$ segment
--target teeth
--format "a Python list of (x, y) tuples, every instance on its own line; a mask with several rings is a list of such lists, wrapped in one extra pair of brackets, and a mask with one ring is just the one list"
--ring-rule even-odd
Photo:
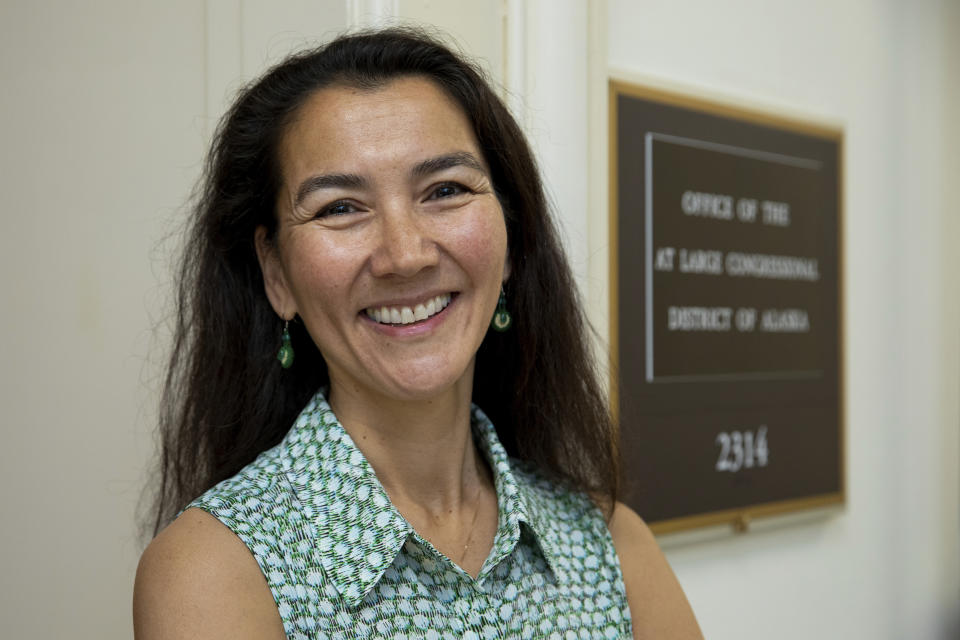
[(406, 307), (391, 307), (369, 308), (365, 310), (366, 315), (378, 323), (391, 324), (408, 324), (426, 319), (443, 310), (449, 303), (451, 299), (451, 294), (444, 294), (430, 299), (424, 303), (417, 304), (414, 308)]

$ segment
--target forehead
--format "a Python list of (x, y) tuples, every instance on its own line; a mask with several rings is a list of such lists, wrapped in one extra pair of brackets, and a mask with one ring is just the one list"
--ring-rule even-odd
[(435, 83), (423, 77), (411, 76), (392, 80), (374, 89), (363, 89), (340, 85), (323, 88), (313, 93), (298, 110), (281, 139), (279, 158), (284, 181), (288, 183), (304, 173), (329, 172), (357, 172), (394, 163), (416, 162), (432, 155), (457, 151), (469, 151), (481, 158), (471, 123), (458, 103)]

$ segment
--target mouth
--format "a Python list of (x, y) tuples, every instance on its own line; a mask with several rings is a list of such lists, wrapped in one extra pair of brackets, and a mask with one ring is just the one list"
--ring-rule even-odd
[(380, 324), (400, 326), (413, 324), (428, 319), (444, 310), (452, 300), (453, 293), (446, 293), (428, 299), (413, 306), (393, 306), (369, 307), (362, 312), (370, 319)]

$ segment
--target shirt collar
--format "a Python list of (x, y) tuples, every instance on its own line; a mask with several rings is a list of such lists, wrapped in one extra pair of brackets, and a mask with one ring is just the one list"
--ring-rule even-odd
[[(379, 581), (414, 530), (393, 505), (371, 466), (334, 415), (323, 392), (319, 391), (298, 416), (283, 443), (283, 467), (302, 505), (302, 513), (311, 525), (317, 553), (324, 571), (348, 606), (355, 607)], [(526, 474), (516, 474), (491, 422), (475, 405), (472, 409), (472, 425), (475, 440), (493, 471), (499, 509), (498, 526), (493, 548), (478, 577), (480, 583), (502, 561), (512, 553), (520, 539), (521, 524), (528, 526), (537, 540), (551, 570), (558, 571), (558, 538), (554, 524), (545, 512), (542, 498)]]
[(494, 476), (499, 511), (497, 532), (493, 549), (477, 579), (481, 580), (510, 554), (519, 542), (521, 524), (527, 526), (533, 534), (551, 571), (559, 578), (561, 552), (557, 524), (548, 514), (548, 507), (544, 502), (544, 489), (548, 495), (554, 493), (556, 488), (545, 485), (537, 487), (536, 474), (522, 472), (508, 455), (497, 435), (493, 424), (479, 407), (474, 405), (472, 409), (472, 423), (475, 441), (487, 459)]

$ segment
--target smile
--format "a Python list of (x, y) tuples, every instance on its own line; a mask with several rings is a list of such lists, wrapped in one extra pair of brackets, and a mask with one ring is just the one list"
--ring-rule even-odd
[(407, 306), (397, 307), (366, 308), (364, 312), (370, 319), (382, 324), (405, 325), (424, 320), (442, 311), (451, 302), (451, 294), (447, 293), (432, 298), (411, 308)]

